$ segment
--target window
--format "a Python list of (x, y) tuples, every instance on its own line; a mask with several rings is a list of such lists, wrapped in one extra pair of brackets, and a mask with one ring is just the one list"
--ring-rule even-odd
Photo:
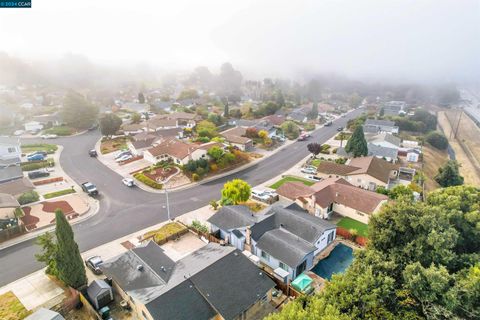
[(289, 270), (287, 269), (289, 269), (287, 265), (285, 263), (281, 262), (279, 262), (279, 267), (284, 270), (288, 272)]
[(16, 148), (14, 147), (8, 147), (8, 153), (12, 153), (16, 152)]
[(331, 243), (333, 241), (334, 233), (335, 232), (330, 232), (328, 235), (327, 243)]
[(267, 261), (271, 260), (270, 259), (270, 255), (266, 252), (262, 250), (261, 255), (261, 257)]

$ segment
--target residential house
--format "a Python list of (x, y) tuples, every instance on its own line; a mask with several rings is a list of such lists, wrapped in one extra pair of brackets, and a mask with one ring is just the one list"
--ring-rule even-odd
[(374, 190), (379, 186), (387, 187), (390, 180), (398, 178), (398, 166), (387, 161), (373, 156), (368, 156), (366, 157), (360, 157), (351, 159), (347, 164), (339, 164), (328, 161), (322, 161), (317, 168), (317, 176), (324, 178), (329, 178), (334, 177), (339, 178), (343, 178), (350, 183), (355, 186), (370, 190)]
[(202, 119), (201, 118), (201, 117), (196, 114), (192, 113), (182, 112), (175, 112), (168, 114), (158, 115), (155, 117), (166, 119), (176, 120), (177, 122), (177, 127), (186, 128), (192, 128), (196, 126), (196, 122)]
[(123, 131), (125, 135), (134, 135), (140, 133), (144, 131), (145, 125), (142, 123), (135, 123), (137, 124), (132, 123), (130, 124), (124, 124), (121, 126), (121, 130)]
[(404, 101), (392, 101), (385, 103), (383, 107), (384, 112), (384, 116), (398, 116), (401, 114), (405, 114), (406, 104)]
[(406, 153), (406, 158), (408, 162), (418, 162), (421, 152), (417, 149), (408, 149)]
[(268, 208), (265, 212), (255, 214), (244, 206), (231, 206), (223, 207), (208, 219), (212, 232), (216, 233), (223, 239), (240, 250), (246, 250), (257, 256), (260, 262), (266, 267), (269, 272), (286, 281), (294, 279), (304, 271), (313, 267), (314, 258), (334, 240), (336, 235), (336, 227), (329, 222), (310, 215), (295, 204), (290, 204), (286, 207), (276, 204)]
[(0, 219), (14, 219), (15, 215), (14, 211), (15, 209), (20, 207), (20, 205), (13, 195), (1, 193), (0, 196)]
[(284, 115), (278, 114), (273, 114), (275, 115), (271, 115), (263, 117), (261, 120), (264, 120), (268, 122), (273, 125), (273, 126), (278, 128), (279, 127), (286, 121), (286, 117)]
[(19, 139), (15, 139), (4, 137), (0, 137), (0, 160), (9, 161), (13, 161), (16, 163), (20, 163), (20, 158), (22, 153), (21, 150)]
[(8, 166), (6, 167), (1, 167), (0, 170), (0, 184), (15, 180), (20, 179), (24, 177), (23, 172), (20, 166)]
[(156, 115), (158, 116), (153, 117), (150, 119), (143, 122), (142, 121), (143, 129), (146, 131), (150, 132), (154, 132), (159, 130), (176, 128), (179, 127), (178, 122), (176, 119), (165, 118), (160, 115)]
[(150, 108), (148, 104), (144, 103), (145, 104), (134, 102), (127, 102), (122, 104), (121, 109), (125, 109), (139, 113), (148, 112)]
[(100, 268), (106, 276), (112, 278), (114, 290), (132, 307), (133, 314), (140, 319), (151, 320), (161, 320), (220, 319), (231, 320), (250, 319), (270, 302), (272, 290), (275, 284), (266, 274), (258, 269), (248, 258), (235, 248), (214, 243), (210, 243), (198, 250), (177, 261), (170, 259), (158, 245), (149, 241), (146, 245), (134, 248), (102, 264)]
[(295, 109), (290, 113), (288, 114), (287, 119), (290, 120), (301, 123), (305, 123), (308, 121), (307, 112), (306, 112), (299, 108), (296, 109)]
[(34, 133), (42, 130), (44, 126), (40, 122), (36, 121), (29, 121), (24, 124), (25, 131)]
[(293, 201), (313, 215), (325, 219), (329, 219), (334, 212), (347, 217), (354, 219), (363, 223), (367, 223), (372, 215), (379, 211), (382, 205), (387, 202), (388, 197), (382, 194), (362, 189), (351, 184), (343, 178), (332, 177), (324, 179), (311, 186), (307, 186), (300, 182), (289, 182), (282, 185), (277, 191), (279, 195)]
[(214, 146), (224, 147), (221, 143), (211, 142), (199, 145), (184, 142), (177, 139), (165, 139), (165, 140), (143, 152), (144, 159), (152, 163), (153, 164), (162, 161), (172, 161), (177, 164), (183, 165), (187, 164), (189, 160), (197, 160), (207, 157), (207, 151)]
[(375, 145), (387, 148), (397, 149), (398, 151), (399, 147), (400, 149), (401, 139), (391, 134), (384, 132), (374, 135), (368, 135), (366, 136), (367, 142)]
[(381, 120), (367, 119), (364, 125), (363, 124), (363, 129), (364, 133), (371, 133), (375, 134), (382, 133), (399, 134), (399, 127), (395, 126), (395, 122), (387, 120)]
[[(259, 258), (261, 263), (271, 269), (272, 273), (283, 279), (293, 280), (303, 272), (313, 267), (314, 258), (328, 246), (336, 238), (336, 226), (328, 221), (321, 219), (301, 210), (289, 208), (285, 208), (278, 205), (273, 205), (265, 215), (266, 217), (251, 227), (246, 235), (246, 244), (251, 244), (251, 252)], [(285, 272), (288, 273), (285, 277)]]
[(253, 147), (253, 141), (249, 138), (245, 137), (246, 132), (246, 128), (244, 127), (237, 126), (237, 127), (232, 128), (224, 131), (220, 133), (222, 137), (224, 137), (226, 141), (232, 145), (233, 146), (243, 151), (248, 151), (252, 149)]
[(151, 148), (155, 141), (158, 141), (160, 138), (156, 135), (149, 133), (145, 132), (141, 132), (141, 133), (136, 134), (127, 142), (127, 146), (133, 155), (138, 156), (142, 156), (144, 151), (150, 148)]
[(399, 149), (398, 148), (394, 148), (386, 147), (372, 143), (367, 143), (368, 152), (368, 156), (373, 156), (377, 158), (383, 159), (389, 162), (393, 162), (393, 163), (397, 162), (398, 158)]
[(60, 116), (58, 112), (56, 112), (52, 114), (46, 114), (34, 116), (33, 115), (32, 120), (37, 122), (41, 124), (45, 127), (48, 127), (57, 126), (61, 124), (61, 120)]

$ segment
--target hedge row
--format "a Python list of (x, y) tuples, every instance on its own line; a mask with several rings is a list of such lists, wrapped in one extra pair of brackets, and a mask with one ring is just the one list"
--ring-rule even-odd
[(50, 199), (55, 197), (59, 197), (60, 196), (69, 194), (77, 192), (72, 188), (67, 188), (69, 189), (60, 190), (58, 191), (45, 194), (42, 196), (46, 199)]
[(19, 196), (18, 201), (20, 205), (22, 205), (38, 201), (39, 200), (39, 196), (37, 192), (32, 190), (33, 191), (30, 191), (26, 192)]
[(160, 183), (157, 183), (157, 182), (151, 179), (142, 173), (136, 173), (135, 175), (134, 173), (134, 178), (143, 183), (155, 189), (162, 189), (163, 187), (164, 186)]
[(48, 160), (38, 161), (40, 162), (22, 163), (21, 166), (22, 170), (25, 171), (32, 171), (47, 167), (53, 167), (54, 165), (54, 160), (52, 159), (46, 159)]

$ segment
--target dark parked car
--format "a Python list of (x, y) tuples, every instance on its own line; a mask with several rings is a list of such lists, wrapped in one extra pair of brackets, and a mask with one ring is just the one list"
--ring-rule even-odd
[(331, 121), (327, 121), (329, 122), (326, 122), (324, 126), (331, 126), (333, 122)]
[(338, 127), (337, 130), (338, 131), (340, 132), (343, 131), (344, 128), (342, 127)]
[(93, 196), (98, 195), (98, 191), (96, 187), (93, 183), (89, 182), (84, 182), (86, 183), (82, 183), (81, 186), (82, 190), (88, 194), (88, 195)]
[(39, 170), (35, 171), (32, 171), (28, 173), (28, 177), (31, 179), (41, 178), (43, 177), (47, 177), (51, 174), (46, 170)]
[(96, 150), (94, 149), (90, 150), (89, 151), (89, 156), (92, 157), (97, 157), (97, 155), (98, 155)]
[(28, 155), (27, 157), (27, 161), (31, 162), (32, 161), (41, 161), (45, 160), (46, 155), (45, 157), (43, 154), (39, 153), (35, 153), (35, 154)]
[(94, 274), (98, 274), (96, 275), (102, 274), (102, 272), (99, 267), (103, 262), (102, 258), (99, 256), (92, 256), (85, 260), (85, 264)]

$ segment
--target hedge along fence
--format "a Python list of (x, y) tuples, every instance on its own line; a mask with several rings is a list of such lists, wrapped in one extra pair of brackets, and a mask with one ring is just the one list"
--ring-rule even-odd
[(62, 177), (56, 177), (54, 178), (46, 179), (38, 181), (33, 182), (33, 185), (37, 186), (42, 185), (48, 184), (56, 182), (60, 182), (64, 180), (64, 178)]
[(53, 167), (55, 163), (53, 159), (48, 159), (46, 160), (39, 161), (25, 162), (21, 163), (22, 172), (23, 171), (32, 171), (47, 167)]
[(163, 188), (163, 184), (157, 182), (144, 175), (143, 173), (137, 173), (133, 175), (134, 177), (134, 178), (150, 187), (154, 188), (155, 189), (159, 189), (159, 190)]
[(182, 224), (176, 222), (172, 222), (163, 226), (156, 230), (150, 231), (143, 235), (141, 241), (146, 241), (151, 240), (155, 241), (159, 246), (171, 240), (177, 239), (181, 236), (189, 232), (187, 227)]
[(368, 239), (366, 237), (360, 236), (355, 236), (355, 237), (347, 230), (341, 227), (338, 227), (337, 225), (336, 234), (341, 236), (344, 237), (344, 238), (354, 242), (363, 247), (367, 244)]
[(57, 197), (73, 193), (77, 192), (72, 188), (67, 188), (69, 189), (65, 189), (54, 192), (48, 193), (43, 195), (44, 198), (46, 199), (50, 199), (56, 197)]

